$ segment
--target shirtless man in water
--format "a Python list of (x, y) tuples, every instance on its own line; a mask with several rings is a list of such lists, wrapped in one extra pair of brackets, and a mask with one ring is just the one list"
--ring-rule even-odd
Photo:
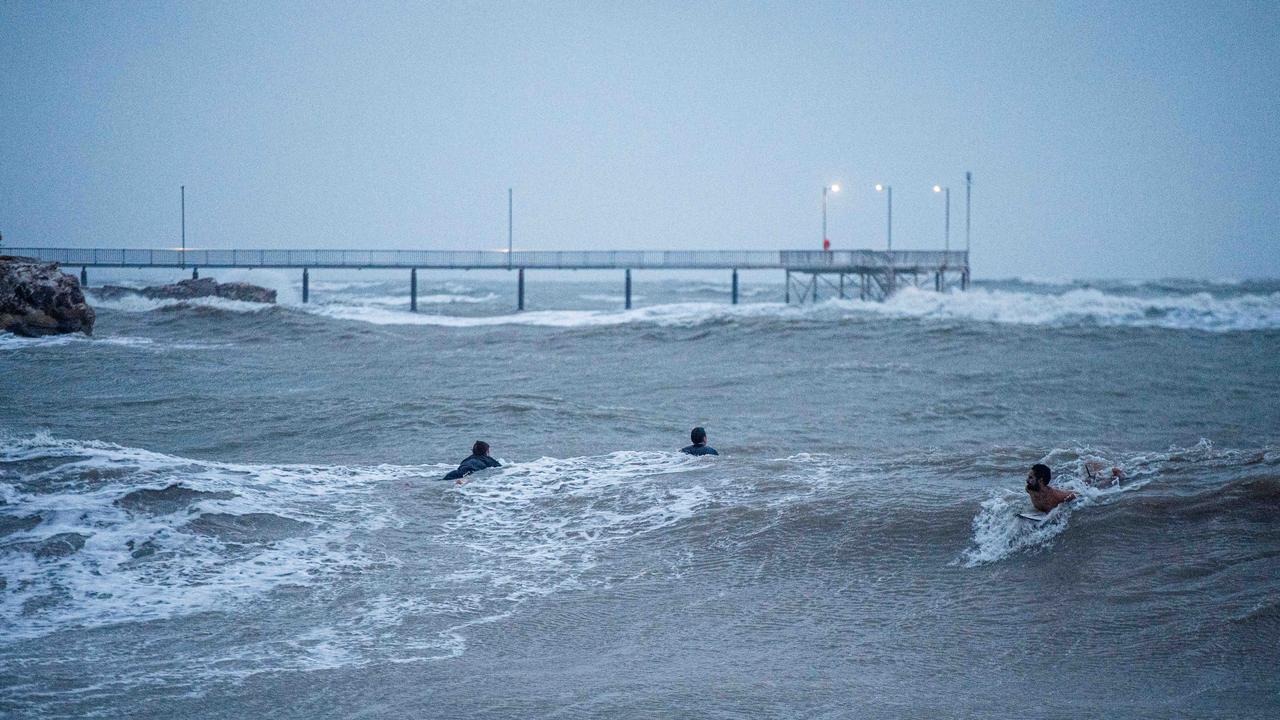
[(1050, 486), (1051, 472), (1050, 468), (1043, 464), (1034, 464), (1027, 476), (1026, 489), (1036, 510), (1042, 512), (1048, 512), (1063, 503), (1078, 498), (1075, 493), (1062, 491)]

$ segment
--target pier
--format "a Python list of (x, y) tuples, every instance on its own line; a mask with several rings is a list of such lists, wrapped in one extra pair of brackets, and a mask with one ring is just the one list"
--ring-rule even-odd
[(3, 252), (81, 268), (81, 285), (87, 285), (89, 267), (190, 269), (197, 278), (200, 268), (293, 269), (302, 270), (302, 301), (310, 302), (309, 271), (316, 269), (408, 270), (410, 275), (410, 309), (416, 312), (418, 270), (508, 270), (517, 274), (516, 306), (519, 311), (525, 308), (525, 270), (623, 270), (626, 308), (631, 309), (632, 270), (726, 270), (731, 272), (731, 304), (739, 303), (739, 270), (778, 270), (785, 273), (785, 302), (817, 302), (821, 297), (883, 300), (903, 286), (921, 287), (943, 292), (952, 287), (968, 289), (970, 273), (968, 251), (899, 250), (889, 251), (859, 250), (810, 251), (800, 250), (755, 251), (520, 251), (352, 250), (25, 248), (5, 248)]

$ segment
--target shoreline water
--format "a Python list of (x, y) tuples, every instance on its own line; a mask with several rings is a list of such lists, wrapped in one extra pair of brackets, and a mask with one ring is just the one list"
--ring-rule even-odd
[[(414, 317), (396, 280), (319, 279), (315, 305), (303, 307), (280, 285), (282, 306), (250, 309), (224, 301), (102, 305), (94, 338), (0, 341), (0, 711), (11, 716), (223, 717), (270, 712), (280, 717), (401, 716), (440, 710), (476, 717), (557, 715), (592, 717), (667, 714), (804, 714), (860, 717), (1103, 714), (1135, 708), (1134, 716), (1267, 717), (1279, 688), (1265, 668), (1279, 638), (1280, 366), (1279, 283), (1091, 288), (981, 282), (966, 296), (909, 293), (882, 306), (845, 301), (786, 307), (763, 294), (736, 309), (708, 282), (652, 283), (633, 312), (611, 308), (612, 284), (548, 283), (523, 324), (515, 324), (501, 285), (453, 278), (419, 286), (425, 294), (456, 297)], [(1016, 517), (1027, 465), (1048, 462), (1063, 486), (1086, 493), (1086, 501), (1036, 528)], [(459, 488), (439, 480), (480, 436), (505, 464)], [(1079, 478), (1088, 459), (1119, 465), (1132, 479), (1119, 488), (1086, 488)], [(721, 458), (691, 458), (678, 454), (692, 425), (706, 425)], [(1029, 668), (1050, 668), (1063, 693), (1028, 701)], [(946, 704), (914, 692), (927, 676)]]

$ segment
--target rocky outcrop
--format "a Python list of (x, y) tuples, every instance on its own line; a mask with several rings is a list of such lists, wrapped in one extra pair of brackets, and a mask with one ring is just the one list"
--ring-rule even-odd
[(211, 278), (181, 280), (176, 283), (139, 289), (110, 285), (94, 290), (95, 295), (103, 299), (115, 299), (132, 293), (153, 299), (170, 299), (183, 300), (208, 297), (218, 297), (237, 301), (274, 304), (277, 300), (277, 294), (275, 290), (241, 282), (219, 283)]
[(95, 312), (87, 303), (76, 276), (60, 272), (58, 264), (44, 262), (31, 258), (0, 255), (0, 329), (30, 337), (64, 333), (82, 332), (91, 335), (95, 319)]

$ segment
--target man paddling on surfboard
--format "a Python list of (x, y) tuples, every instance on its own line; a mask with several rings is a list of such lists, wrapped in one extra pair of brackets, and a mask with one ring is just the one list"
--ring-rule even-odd
[(1051, 470), (1046, 464), (1034, 464), (1027, 475), (1026, 490), (1036, 510), (1046, 513), (1063, 503), (1078, 498), (1075, 493), (1062, 491), (1050, 486)]

